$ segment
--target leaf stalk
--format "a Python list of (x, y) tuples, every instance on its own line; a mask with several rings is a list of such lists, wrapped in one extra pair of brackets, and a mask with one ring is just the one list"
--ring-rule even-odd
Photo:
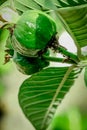
[(42, 57), (46, 60), (48, 61), (61, 63), (73, 64), (77, 64), (75, 62), (70, 59), (64, 58), (60, 58), (54, 57), (43, 55)]

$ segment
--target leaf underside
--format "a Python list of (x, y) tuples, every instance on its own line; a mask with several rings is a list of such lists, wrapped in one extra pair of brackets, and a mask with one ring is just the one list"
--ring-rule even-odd
[[(28, 7), (26, 8), (33, 9), (47, 10), (51, 9), (49, 10), (56, 10), (63, 9), (71, 7), (74, 7), (79, 8), (80, 6), (84, 6), (85, 7), (87, 3), (87, 1), (85, 0), (14, 0), (15, 4), (16, 2), (15, 6), (18, 4), (20, 4), (21, 7), (21, 5), (26, 7), (24, 8)], [(20, 10), (23, 8), (18, 9)]]
[[(23, 82), (23, 83), (20, 88), (19, 93), (19, 103), (25, 115), (31, 122), (36, 129), (37, 130), (45, 130), (48, 126), (56, 110), (56, 109), (59, 105), (64, 96), (68, 91), (71, 86), (73, 85), (75, 77), (76, 79), (79, 72), (79, 70), (75, 69), (71, 70), (70, 67), (52, 67), (42, 70), (42, 71), (35, 74)], [(70, 68), (71, 73), (66, 77), (67, 76), (65, 76)]]
[[(87, 7), (87, 1), (85, 0), (14, 0), (14, 4), (15, 8), (21, 12), (23, 12), (29, 9), (33, 9), (46, 10), (57, 10), (72, 8), (73, 10), (73, 7), (78, 8)], [(5, 2), (4, 0), (4, 4), (2, 4), (0, 8), (2, 7), (9, 6), (10, 6), (10, 1), (8, 0)]]
[(81, 48), (82, 47), (87, 46), (87, 7), (83, 7), (85, 8), (78, 9), (68, 10), (60, 11), (59, 13), (61, 17), (62, 23), (63, 21), (64, 26), (68, 32), (70, 32), (71, 35), (73, 39), (74, 40), (77, 47), (77, 48)]

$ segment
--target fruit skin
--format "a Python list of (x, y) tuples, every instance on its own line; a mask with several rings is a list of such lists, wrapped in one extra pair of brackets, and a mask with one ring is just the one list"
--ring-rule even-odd
[[(16, 65), (18, 70), (22, 73), (28, 75), (30, 75), (39, 71), (43, 69), (43, 68), (48, 66), (49, 64), (49, 62), (45, 60), (42, 56), (42, 54), (39, 54), (38, 57), (27, 57), (22, 55), (16, 51), (15, 50), (12, 46), (12, 39), (10, 35), (7, 40), (6, 45), (5, 47), (8, 48), (4, 51), (6, 51), (6, 55), (7, 54), (10, 56), (9, 58), (10, 61), (10, 58), (11, 57)], [(49, 56), (49, 54), (50, 54), (48, 50), (47, 49), (44, 53), (43, 51), (43, 54)], [(42, 53), (41, 51), (40, 53)]]
[(18, 70), (22, 73), (28, 75), (34, 74), (35, 73), (43, 69), (43, 68), (48, 66), (49, 64), (49, 62), (44, 60), (42, 57), (32, 57), (34, 58), (30, 57), (27, 57), (20, 54), (15, 51), (14, 52), (13, 61), (14, 61), (16, 65)]
[(13, 46), (16, 51), (21, 54), (25, 56), (32, 57), (37, 56), (38, 51), (45, 49), (47, 46), (53, 35), (54, 36), (56, 33), (56, 25), (52, 18), (48, 15), (40, 11), (36, 10), (29, 10), (22, 14), (22, 15), (18, 21), (14, 30), (12, 40), (13, 38)]

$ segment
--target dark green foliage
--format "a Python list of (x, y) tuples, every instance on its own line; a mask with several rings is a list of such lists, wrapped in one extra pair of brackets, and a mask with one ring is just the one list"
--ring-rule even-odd
[(0, 0), (0, 5), (1, 5), (8, 0)]
[[(19, 95), (19, 102), (22, 109), (27, 118), (28, 118), (36, 129), (37, 130), (45, 130), (48, 125), (52, 119), (55, 112), (57, 108), (61, 101), (64, 97), (67, 92), (73, 84), (74, 82), (74, 80), (77, 76), (79, 72), (79, 70), (72, 70), (71, 67), (52, 67), (44, 69), (43, 70), (31, 76), (31, 77), (24, 81), (20, 88)], [(70, 72), (70, 76), (68, 71), (70, 68), (71, 74)], [(65, 75), (68, 73), (68, 77), (67, 79)], [(62, 85), (61, 83), (62, 81)], [(51, 108), (50, 106), (51, 104)]]

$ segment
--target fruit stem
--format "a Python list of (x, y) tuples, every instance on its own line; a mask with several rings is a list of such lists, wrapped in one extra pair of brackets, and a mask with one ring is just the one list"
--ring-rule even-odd
[(80, 62), (79, 61), (78, 57), (73, 53), (72, 53), (68, 51), (66, 51), (68, 50), (63, 47), (59, 45), (57, 49), (59, 53), (63, 54), (65, 56), (69, 59), (75, 62), (76, 63)]
[(52, 57), (44, 55), (42, 55), (43, 58), (48, 61), (54, 62), (65, 63), (72, 64), (76, 64), (76, 62), (75, 62), (70, 59), (62, 58)]
[(54, 50), (56, 53), (60, 53), (64, 56), (65, 56), (68, 61), (70, 60), (75, 63), (78, 64), (79, 62), (79, 57), (78, 59), (77, 55), (73, 54), (75, 53), (70, 52), (64, 47), (59, 44), (58, 40), (59, 39), (55, 36), (54, 35), (49, 43), (48, 47)]

